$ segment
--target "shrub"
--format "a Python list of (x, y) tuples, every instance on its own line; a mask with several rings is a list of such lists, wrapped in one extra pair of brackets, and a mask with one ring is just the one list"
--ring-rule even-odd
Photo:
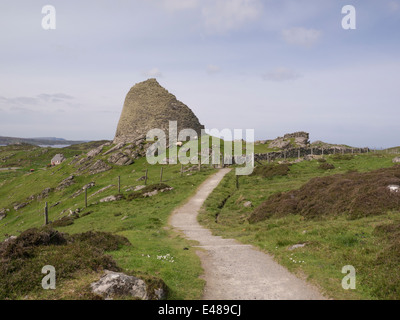
[(331, 170), (335, 169), (335, 166), (332, 164), (328, 163), (324, 163), (320, 165), (319, 168), (319, 169), (324, 170)]
[(255, 167), (252, 176), (260, 176), (264, 178), (272, 178), (276, 176), (286, 176), (290, 171), (289, 165), (285, 164), (282, 164), (278, 165), (268, 165)]
[(312, 179), (298, 190), (272, 195), (269, 199), (256, 208), (250, 217), (249, 222), (255, 222), (264, 220), (272, 216), (284, 216), (290, 214), (298, 214), (307, 218), (311, 218), (347, 214), (351, 218), (383, 214), (391, 210), (398, 210), (400, 207), (400, 193), (393, 193), (389, 191), (387, 187), (392, 184), (400, 185), (400, 166), (363, 173), (350, 173), (317, 178)]

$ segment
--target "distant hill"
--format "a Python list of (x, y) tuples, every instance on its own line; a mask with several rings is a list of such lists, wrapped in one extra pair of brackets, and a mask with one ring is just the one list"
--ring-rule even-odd
[(8, 145), (13, 144), (24, 143), (34, 145), (50, 145), (48, 146), (57, 145), (74, 145), (84, 143), (89, 141), (71, 141), (60, 138), (47, 137), (41, 138), (26, 138), (8, 137), (4, 137), (0, 136), (0, 145)]

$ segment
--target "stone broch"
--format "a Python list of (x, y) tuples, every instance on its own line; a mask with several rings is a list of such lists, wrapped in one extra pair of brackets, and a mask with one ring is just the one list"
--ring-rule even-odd
[(153, 129), (162, 129), (168, 136), (169, 121), (177, 121), (178, 127), (178, 132), (184, 129), (193, 129), (200, 135), (204, 126), (200, 124), (199, 120), (189, 107), (177, 100), (175, 96), (170, 93), (159, 84), (156, 79), (149, 79), (149, 80), (139, 83), (132, 87), (126, 97), (114, 140), (114, 144), (127, 143), (131, 143), (146, 136), (149, 131)]

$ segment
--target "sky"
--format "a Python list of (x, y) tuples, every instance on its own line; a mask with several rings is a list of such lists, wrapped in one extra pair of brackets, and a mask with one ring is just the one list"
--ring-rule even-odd
[[(126, 95), (132, 86), (149, 78), (156, 78), (162, 86), (191, 108), (208, 129), (255, 129), (255, 139), (273, 139), (284, 134), (299, 131), (309, 132), (311, 141), (320, 140), (331, 143), (341, 143), (359, 147), (388, 147), (400, 145), (400, 56), (400, 0), (103, 0), (67, 1), (59, 0), (0, 1), (0, 136), (35, 137), (60, 137), (73, 140), (88, 140), (113, 139)], [(356, 10), (356, 29), (345, 30), (342, 26), (344, 5), (352, 5)], [(45, 30), (41, 24), (47, 13), (41, 12), (44, 5), (52, 5), (56, 11), (56, 29)]]

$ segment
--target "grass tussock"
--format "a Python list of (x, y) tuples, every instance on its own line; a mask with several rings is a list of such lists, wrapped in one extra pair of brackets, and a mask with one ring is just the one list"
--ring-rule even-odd
[[(41, 271), (44, 266), (51, 265), (55, 267), (56, 273), (57, 285), (83, 275), (104, 270), (121, 271), (113, 258), (104, 252), (118, 249), (123, 245), (129, 245), (128, 240), (122, 237), (100, 232), (89, 232), (72, 236), (58, 232), (49, 227), (38, 229), (29, 229), (16, 238), (0, 243), (0, 299), (19, 299), (29, 294), (42, 293), (41, 281), (44, 276)], [(95, 297), (88, 296), (82, 298), (91, 299)]]
[(324, 170), (331, 170), (335, 169), (335, 166), (333, 164), (327, 163), (322, 163), (319, 167), (319, 169)]
[(290, 214), (296, 214), (301, 215), (307, 218), (342, 215), (347, 214), (352, 219), (367, 216), (384, 214), (391, 210), (397, 210), (400, 206), (400, 193), (392, 192), (388, 189), (389, 184), (400, 185), (400, 166), (363, 173), (354, 172), (345, 174), (314, 178), (297, 190), (272, 195), (269, 199), (260, 205), (252, 214), (249, 220), (251, 222), (256, 222), (264, 220), (273, 216), (284, 216)]
[(272, 178), (276, 176), (287, 176), (290, 171), (289, 165), (288, 164), (284, 164), (274, 165), (270, 164), (270, 165), (259, 166), (255, 168), (252, 174), (252, 176), (260, 176), (264, 178)]

